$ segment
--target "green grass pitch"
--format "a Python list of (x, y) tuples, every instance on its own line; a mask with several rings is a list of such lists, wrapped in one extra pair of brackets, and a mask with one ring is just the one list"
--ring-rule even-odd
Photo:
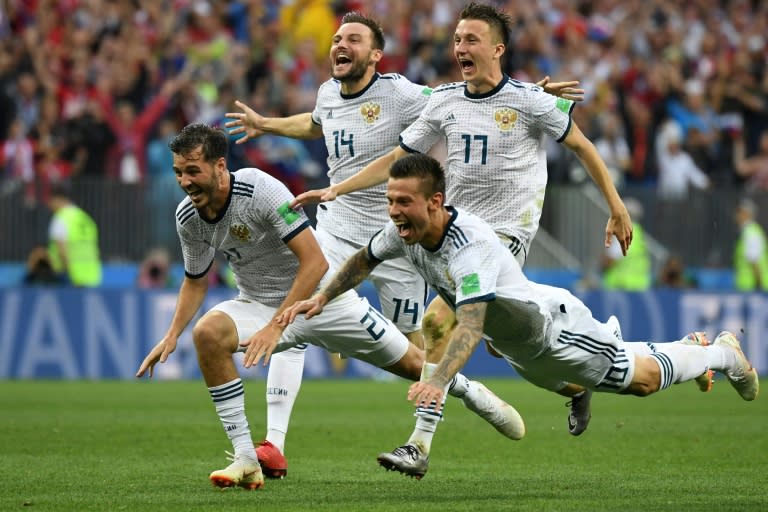
[[(489, 379), (484, 382), (521, 411), (529, 431), (524, 441), (510, 442), (452, 398), (433, 442), (430, 469), (421, 482), (381, 469), (375, 462), (376, 454), (404, 443), (414, 426), (413, 409), (405, 399), (408, 382), (306, 380), (295, 408), (287, 446), (289, 473), (285, 481), (268, 480), (262, 491), (214, 490), (207, 478), (210, 471), (226, 466), (224, 450), (231, 448), (202, 382), (106, 382), (0, 381), (0, 510), (5, 511), (298, 511), (611, 511), (768, 511), (768, 401), (743, 402), (722, 378), (710, 393), (702, 394), (689, 382), (645, 399), (598, 394), (593, 398), (593, 419), (588, 431), (577, 439), (567, 434), (565, 400), (520, 380)], [(255, 441), (264, 437), (264, 380), (246, 382), (248, 414)]]

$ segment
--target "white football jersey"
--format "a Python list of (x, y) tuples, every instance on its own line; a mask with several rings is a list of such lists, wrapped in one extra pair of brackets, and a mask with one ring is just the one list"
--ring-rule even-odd
[[(365, 89), (353, 95), (342, 95), (340, 82), (334, 79), (328, 80), (320, 87), (315, 108), (311, 119), (322, 128), (328, 153), (328, 174), (331, 184), (338, 183), (355, 174), (368, 164), (396, 147), (400, 133), (417, 119), (427, 102), (432, 89), (428, 87), (412, 83), (402, 75), (377, 73)], [(377, 186), (340, 196), (334, 201), (321, 204), (317, 212), (317, 222), (327, 231), (337, 237), (363, 246), (389, 220), (385, 195), (386, 183)]]
[(401, 146), (408, 151), (426, 153), (439, 138), (445, 137), (448, 154), (446, 160), (446, 203), (472, 212), (488, 222), (499, 235), (518, 238), (524, 245), (527, 252), (538, 228), (547, 182), (546, 157), (543, 136), (548, 135), (560, 141), (567, 135), (571, 122), (572, 101), (547, 94), (538, 86), (505, 77), (498, 86), (487, 93), (479, 95), (468, 93), (465, 82), (446, 84), (435, 89), (418, 120), (401, 134)]
[(494, 339), (505, 339), (518, 334), (520, 342), (530, 345), (530, 353), (539, 353), (546, 346), (553, 314), (559, 310), (564, 290), (530, 282), (523, 273), (520, 265), (488, 223), (467, 211), (447, 206), (452, 215), (438, 246), (428, 249), (419, 244), (408, 245), (400, 238), (396, 226), (391, 222), (371, 239), (368, 248), (370, 256), (379, 261), (404, 256), (410, 260), (429, 285), (453, 308), (473, 302), (488, 302), (484, 333)]
[(288, 205), (294, 197), (283, 183), (256, 168), (244, 168), (230, 174), (231, 182), (230, 195), (222, 213), (213, 222), (201, 218), (188, 197), (182, 200), (176, 210), (176, 225), (182, 249), (186, 276), (196, 278), (204, 275), (213, 263), (216, 249), (226, 256), (233, 271), (240, 297), (257, 301), (269, 306), (277, 307), (282, 303), (295, 278), (299, 264), (297, 257), (285, 244), (305, 229), (311, 229), (310, 223), (303, 210), (293, 210)]
[(448, 206), (451, 217), (438, 247), (427, 250), (420, 244), (407, 244), (401, 239), (393, 222), (389, 222), (369, 243), (369, 254), (374, 258), (381, 261), (401, 256), (407, 257), (435, 291), (453, 308), (466, 303), (495, 300), (499, 297), (514, 297), (528, 289), (528, 283), (519, 264), (499, 239), (491, 227), (476, 216), (460, 209)]

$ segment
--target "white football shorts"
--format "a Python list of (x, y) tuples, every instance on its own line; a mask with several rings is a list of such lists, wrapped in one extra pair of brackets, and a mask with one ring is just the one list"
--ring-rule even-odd
[[(317, 345), (333, 353), (339, 353), (346, 357), (359, 359), (381, 368), (392, 366), (405, 355), (409, 347), (409, 341), (393, 324), (354, 291), (350, 290), (327, 304), (321, 314), (308, 320), (302, 315), (297, 316), (294, 322), (286, 328), (274, 352), (281, 352), (290, 348), (307, 344)], [(258, 302), (239, 299), (223, 301), (212, 308), (228, 315), (235, 322), (240, 342), (246, 340), (270, 321), (277, 308), (266, 306)]]
[[(400, 331), (406, 334), (420, 330), (428, 292), (426, 284), (422, 277), (406, 258), (398, 258), (381, 262), (373, 271), (368, 278), (377, 291), (382, 313), (395, 324)], [(339, 238), (329, 233), (318, 226), (315, 233), (323, 252), (333, 269), (339, 269), (344, 262), (361, 248), (357, 245)]]
[(557, 392), (568, 382), (603, 392), (621, 392), (631, 383), (635, 366), (634, 353), (626, 347), (609, 326), (595, 319), (589, 309), (577, 298), (567, 291), (548, 287), (554, 292), (549, 294), (548, 301), (560, 306), (551, 311), (551, 319), (546, 330), (548, 334), (542, 344), (549, 345), (536, 355), (513, 340), (493, 340), (491, 344), (521, 376), (535, 385)]

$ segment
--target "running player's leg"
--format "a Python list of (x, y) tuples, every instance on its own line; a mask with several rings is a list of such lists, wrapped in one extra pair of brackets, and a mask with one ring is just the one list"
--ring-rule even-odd
[(672, 343), (637, 344), (638, 347), (650, 346), (652, 350), (650, 354), (643, 348), (642, 352), (635, 355), (637, 370), (627, 392), (640, 396), (644, 396), (667, 388), (673, 384), (694, 380), (711, 370), (722, 372), (744, 400), (755, 400), (759, 391), (759, 381), (756, 372), (743, 353), (739, 340), (730, 332), (725, 331), (719, 334), (714, 343), (707, 345)]
[(237, 485), (250, 489), (255, 489), (263, 486), (263, 476), (256, 455), (245, 411), (244, 387), (234, 363), (233, 354), (238, 348), (239, 338), (237, 321), (243, 317), (248, 316), (257, 324), (264, 319), (257, 308), (250, 308), (247, 315), (244, 308), (233, 301), (228, 301), (218, 305), (202, 317), (194, 326), (192, 336), (197, 352), (200, 369), (223, 427), (232, 444), (234, 453), (232, 464), (226, 468), (212, 472), (210, 476), (211, 482), (220, 487), (228, 487)]
[[(271, 478), (283, 478), (287, 473), (287, 461), (284, 455), (284, 444), (291, 413), (300, 387), (304, 360), (305, 346), (292, 346), (286, 350), (273, 354), (269, 364), (266, 386), (267, 418), (267, 434), (265, 439), (259, 442), (255, 452), (260, 460), (264, 476)], [(252, 302), (227, 301), (213, 308), (222, 311), (236, 320), (238, 341), (243, 341), (247, 339), (269, 322), (274, 314), (275, 308)], [(235, 350), (242, 350), (238, 345)]]
[(519, 344), (494, 342), (494, 346), (528, 371), (526, 377), (535, 382), (535, 379), (550, 379), (554, 375), (568, 382), (578, 383), (590, 389), (643, 396), (665, 389), (674, 384), (694, 379), (709, 369), (723, 371), (744, 400), (752, 400), (757, 396), (759, 385), (756, 374), (741, 350), (738, 340), (731, 333), (720, 333), (720, 342), (707, 346), (676, 343), (627, 343), (615, 335), (611, 326), (596, 320), (589, 309), (577, 298), (566, 291), (539, 286), (545, 293), (552, 293), (560, 304), (559, 312), (553, 312), (552, 338), (547, 352), (531, 360), (516, 356), (515, 351)]
[[(310, 341), (333, 352), (337, 351), (348, 357), (354, 357), (413, 381), (420, 380), (423, 371), (428, 371), (424, 364), (424, 353), (408, 341), (391, 322), (365, 300), (350, 291), (335, 299), (325, 306), (323, 314), (308, 320), (298, 317), (295, 323), (300, 332), (299, 339)], [(497, 397), (481, 384), (471, 381), (461, 374), (457, 374), (447, 387), (447, 393), (461, 398), (464, 403), (507, 437), (518, 439), (524, 435), (524, 425), (517, 411)], [(406, 466), (395, 468), (416, 477), (425, 472), (431, 440), (443, 415), (444, 408), (433, 403), (425, 407), (416, 407), (417, 426), (408, 443), (417, 447), (417, 451), (410, 450), (406, 455), (414, 460), (401, 460)]]
[(283, 478), (287, 473), (287, 461), (285, 457), (285, 441), (293, 407), (301, 387), (306, 349), (306, 345), (295, 347), (273, 355), (270, 360), (266, 382), (267, 430), (265, 439), (258, 444), (257, 453), (262, 464), (265, 476), (272, 478)]

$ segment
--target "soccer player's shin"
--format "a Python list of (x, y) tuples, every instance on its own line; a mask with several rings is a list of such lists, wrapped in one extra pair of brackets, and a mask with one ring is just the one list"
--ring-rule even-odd
[(244, 395), (244, 389), (241, 379), (238, 378), (230, 382), (221, 385), (208, 388), (217, 412), (226, 433), (232, 443), (236, 455), (245, 454), (253, 458), (254, 448), (249, 427), (245, 414)]
[[(414, 444), (419, 446), (419, 448), (424, 455), (428, 455), (431, 447), (432, 438), (436, 430), (438, 423), (443, 417), (443, 411), (445, 400), (444, 398), (440, 412), (436, 412), (436, 401), (424, 406), (417, 406), (415, 414), (417, 419), (415, 428), (408, 441), (408, 444)], [(425, 363), (422, 369), (421, 382), (429, 379), (438, 365), (430, 363)]]
[(301, 385), (304, 364), (305, 348), (293, 348), (271, 356), (266, 385), (267, 417), (267, 439), (282, 452), (284, 451), (285, 437), (287, 433), (291, 413)]

